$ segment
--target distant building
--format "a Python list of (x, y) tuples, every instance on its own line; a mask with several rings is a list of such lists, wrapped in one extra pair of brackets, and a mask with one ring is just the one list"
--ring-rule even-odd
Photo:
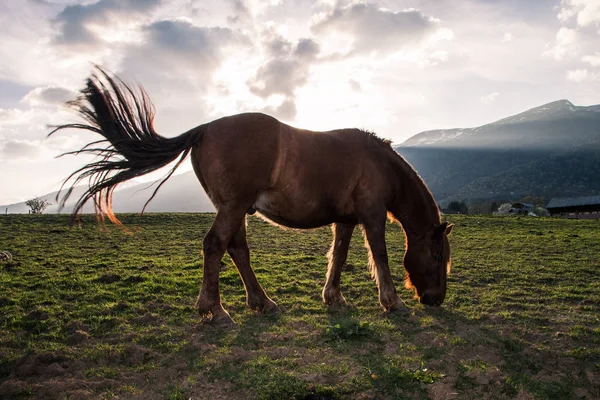
[(533, 204), (516, 202), (518, 203), (513, 203), (512, 206), (511, 210), (509, 210), (509, 213), (528, 215), (529, 213), (533, 213), (535, 207)]
[(592, 196), (566, 198), (552, 198), (546, 207), (550, 213), (551, 216), (560, 216), (568, 218), (583, 219), (600, 219), (600, 195)]

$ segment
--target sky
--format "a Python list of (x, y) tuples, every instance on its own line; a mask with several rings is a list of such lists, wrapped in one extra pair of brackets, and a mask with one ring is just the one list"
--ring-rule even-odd
[(228, 115), (250, 111), (266, 112), (293, 126), (316, 130), (355, 127), (371, 130), (397, 144), (424, 130), (478, 126), (562, 98), (578, 105), (600, 104), (600, 0), (390, 0), (386, 1), (338, 0), (0, 0), (0, 205), (19, 202), (57, 190), (66, 176), (89, 160), (80, 156), (55, 157), (63, 152), (75, 150), (95, 139), (89, 132), (65, 131), (46, 139), (50, 125), (80, 121), (64, 103), (75, 98), (96, 64), (147, 90), (156, 107), (155, 127), (163, 136), (175, 136), (192, 127)]

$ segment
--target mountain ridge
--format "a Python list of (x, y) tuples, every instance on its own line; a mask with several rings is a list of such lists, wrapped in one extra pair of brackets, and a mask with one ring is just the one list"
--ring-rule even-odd
[(516, 199), (527, 195), (541, 197), (590, 195), (600, 193), (600, 132), (600, 105), (578, 106), (564, 99), (548, 103), (502, 119), (474, 128), (435, 130), (418, 133), (395, 148), (421, 175), (438, 201), (443, 203), (453, 200), (488, 199)]
[[(512, 148), (531, 147), (540, 147), (540, 141), (547, 139), (554, 133), (553, 146), (559, 142), (563, 145), (567, 145), (568, 137), (562, 135), (569, 124), (576, 120), (582, 126), (582, 130), (591, 134), (596, 140), (597, 124), (600, 119), (600, 105), (582, 106), (575, 106), (568, 100), (563, 99), (544, 104), (514, 115), (502, 118), (493, 122), (471, 128), (458, 128), (429, 130), (418, 133), (401, 143), (396, 147), (422, 147), (431, 146), (472, 148), (477, 147), (487, 148), (492, 147)], [(519, 140), (519, 136), (524, 130), (529, 130), (528, 141)]]

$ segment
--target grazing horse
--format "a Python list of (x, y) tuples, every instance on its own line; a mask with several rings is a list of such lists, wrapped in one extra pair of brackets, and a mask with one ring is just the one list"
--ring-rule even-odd
[(98, 67), (73, 105), (89, 124), (68, 124), (57, 126), (51, 133), (68, 128), (88, 130), (99, 134), (105, 138), (68, 154), (89, 153), (100, 157), (73, 173), (64, 183), (75, 180), (59, 203), (63, 207), (74, 186), (84, 179), (89, 178), (89, 187), (76, 203), (72, 216), (72, 224), (86, 202), (92, 199), (98, 216), (120, 224), (112, 210), (112, 193), (119, 183), (149, 173), (177, 160), (167, 175), (158, 185), (143, 209), (186, 157), (190, 154), (194, 171), (217, 211), (213, 224), (203, 241), (204, 270), (202, 287), (196, 304), (200, 314), (209, 317), (214, 324), (225, 325), (234, 323), (222, 305), (219, 290), (220, 260), (227, 251), (237, 268), (246, 290), (248, 306), (264, 313), (279, 312), (276, 303), (268, 297), (251, 268), (246, 235), (246, 214), (258, 213), (277, 224), (291, 228), (309, 229), (331, 224), (334, 238), (328, 255), (329, 263), (322, 298), (327, 305), (338, 305), (346, 302), (340, 291), (340, 278), (355, 225), (361, 224), (369, 257), (369, 265), (379, 291), (379, 302), (386, 311), (407, 310), (396, 291), (388, 264), (385, 231), (387, 217), (400, 222), (406, 235), (405, 284), (426, 305), (439, 306), (445, 298), (447, 274), (451, 263), (448, 239), (452, 226), (441, 222), (438, 207), (432, 195), (416, 171), (383, 140), (371, 133), (356, 129), (345, 129), (317, 132), (295, 128), (262, 113), (246, 113), (222, 118), (196, 127), (176, 137), (166, 138), (156, 133), (153, 127), (154, 108), (143, 88), (135, 91), (121, 80)]

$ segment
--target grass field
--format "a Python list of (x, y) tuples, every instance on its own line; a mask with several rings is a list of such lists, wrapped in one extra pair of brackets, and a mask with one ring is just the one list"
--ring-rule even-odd
[(68, 229), (68, 216), (9, 215), (0, 217), (0, 251), (10, 251), (14, 260), (0, 263), (0, 398), (239, 399), (543, 399), (600, 398), (600, 222), (553, 219), (469, 216), (446, 216), (456, 226), (452, 234), (453, 268), (444, 305), (439, 310), (419, 305), (402, 286), (403, 233), (390, 223), (387, 238), (390, 261), (399, 291), (412, 313), (384, 315), (378, 304), (375, 283), (370, 279), (362, 236), (357, 229), (341, 283), (348, 307), (328, 311), (320, 297), (326, 269), (326, 254), (332, 236), (328, 228), (307, 231), (281, 230), (253, 217), (249, 219), (249, 241), (254, 269), (266, 290), (284, 311), (280, 316), (261, 316), (245, 307), (245, 293), (235, 268), (228, 257), (223, 259), (221, 277), (222, 300), (238, 327), (224, 330), (202, 323), (193, 308), (202, 274), (200, 250), (202, 238), (214, 218), (209, 214), (151, 214), (141, 217), (127, 214), (121, 219), (136, 232), (130, 236), (113, 227), (101, 231), (92, 217), (84, 218), (82, 228)]

